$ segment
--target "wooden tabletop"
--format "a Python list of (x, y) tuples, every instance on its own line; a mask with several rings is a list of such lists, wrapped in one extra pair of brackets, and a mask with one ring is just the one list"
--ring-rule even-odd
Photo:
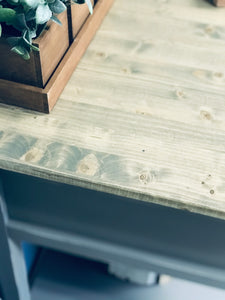
[(147, 201), (225, 219), (225, 9), (213, 7), (207, 0), (149, 0), (145, 1), (129, 0), (115, 0), (114, 5), (50, 115), (46, 115), (0, 104), (0, 168), (92, 189), (111, 193), (140, 200)]

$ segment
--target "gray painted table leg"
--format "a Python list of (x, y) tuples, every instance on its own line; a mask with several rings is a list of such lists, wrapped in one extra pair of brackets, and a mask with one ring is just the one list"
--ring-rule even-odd
[(6, 226), (7, 220), (7, 212), (5, 208), (5, 204), (3, 196), (3, 192), (2, 187), (0, 181), (0, 289), (1, 295), (4, 300), (30, 300), (30, 295), (28, 282), (24, 259), (22, 249), (19, 243), (10, 239), (7, 234)]
[(24, 256), (21, 245), (20, 241), (13, 240), (9, 238), (8, 237), (10, 251), (11, 255), (11, 259), (13, 267), (14, 276), (16, 283), (20, 300), (30, 300), (30, 293), (29, 286), (26, 269)]

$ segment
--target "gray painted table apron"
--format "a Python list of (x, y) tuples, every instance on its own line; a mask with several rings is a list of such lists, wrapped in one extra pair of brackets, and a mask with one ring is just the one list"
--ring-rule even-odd
[[(7, 171), (1, 171), (1, 180), (3, 184), (5, 199), (1, 191), (1, 198), (2, 212), (5, 219), (7, 233), (3, 230), (3, 247), (0, 252), (5, 267), (1, 269), (0, 278), (10, 280), (10, 289), (8, 290), (8, 285), (3, 283), (6, 300), (21, 299), (29, 299), (27, 281), (23, 257), (21, 253), (19, 242), (23, 240), (39, 245), (99, 260), (108, 263), (119, 262), (135, 268), (163, 273), (204, 283), (225, 288), (225, 241), (223, 237), (225, 228), (225, 222), (222, 220), (158, 205), (135, 200), (55, 182)], [(4, 208), (6, 203), (8, 210), (8, 215)], [(15, 287), (15, 297), (11, 297)], [(8, 253), (10, 248), (10, 258)]]

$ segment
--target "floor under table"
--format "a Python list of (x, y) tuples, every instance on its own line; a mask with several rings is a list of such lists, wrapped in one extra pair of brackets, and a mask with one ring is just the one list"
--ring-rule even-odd
[(73, 300), (77, 299), (94, 300), (148, 300), (152, 299), (157, 300), (202, 300), (200, 299), (209, 300), (213, 299), (220, 300), (224, 300), (225, 296), (225, 291), (218, 289), (178, 279), (173, 278), (167, 283), (150, 287), (137, 285), (122, 281), (107, 273), (107, 266), (101, 263), (96, 262), (76, 257), (53, 251), (47, 250), (42, 256), (37, 268), (32, 287), (32, 300)]

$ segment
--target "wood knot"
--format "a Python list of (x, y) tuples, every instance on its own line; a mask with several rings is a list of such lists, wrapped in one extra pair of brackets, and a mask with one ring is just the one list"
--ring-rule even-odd
[(183, 99), (185, 96), (185, 94), (183, 90), (181, 89), (177, 89), (175, 93), (177, 98), (179, 99)]
[(221, 72), (217, 72), (213, 73), (213, 77), (216, 81), (220, 82), (218, 81), (223, 81), (224, 79), (224, 74)]
[(103, 52), (96, 52), (96, 55), (99, 57), (105, 58), (106, 56), (107, 55)]
[(140, 176), (140, 180), (143, 181), (147, 181), (148, 177), (148, 175), (146, 174), (141, 174)]
[(214, 33), (215, 29), (211, 26), (207, 26), (205, 29), (205, 32), (210, 35), (213, 33)]
[(130, 74), (131, 73), (129, 68), (124, 67), (121, 69), (122, 73), (126, 74)]
[(193, 73), (194, 76), (198, 78), (204, 78), (206, 75), (206, 71), (204, 70), (195, 70)]
[(89, 154), (80, 161), (77, 168), (77, 173), (80, 174), (84, 175), (93, 176), (96, 174), (99, 169), (99, 163), (95, 155), (93, 154)]
[(216, 192), (212, 189), (210, 191), (211, 196), (212, 195)]
[(208, 109), (204, 108), (203, 107), (200, 111), (200, 118), (203, 120), (209, 121), (213, 120), (213, 118), (212, 114)]
[(202, 188), (203, 186), (206, 191), (206, 192), (212, 195), (214, 195), (216, 191), (217, 190), (215, 190), (218, 183), (215, 177), (210, 174), (207, 174), (201, 182)]
[(33, 163), (40, 161), (43, 156), (43, 151), (39, 149), (34, 147), (34, 148), (31, 149), (23, 155), (20, 159), (20, 160), (28, 162)]
[(139, 173), (139, 180), (141, 183), (146, 185), (147, 184), (151, 182), (155, 181), (156, 176), (154, 172), (144, 171), (143, 171)]
[(225, 77), (223, 76), (225, 75), (221, 72), (215, 72), (214, 75), (214, 77), (221, 78)]

